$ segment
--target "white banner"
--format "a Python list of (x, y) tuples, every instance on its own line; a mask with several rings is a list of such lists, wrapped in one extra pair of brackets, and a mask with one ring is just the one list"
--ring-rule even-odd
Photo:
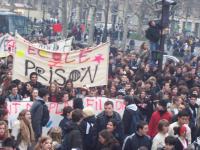
[(53, 81), (57, 82), (59, 86), (64, 86), (67, 80), (69, 79), (73, 81), (75, 87), (84, 87), (82, 86), (93, 87), (98, 86), (107, 85), (109, 56), (109, 45), (108, 43), (100, 45), (100, 46), (92, 48), (88, 48), (76, 51), (64, 52), (56, 52), (46, 51), (42, 49), (38, 49), (24, 39), (16, 37), (16, 52), (14, 61), (13, 72), (13, 79), (18, 79), (24, 82), (28, 81), (31, 72), (38, 72), (38, 79), (42, 84), (47, 85)]
[(62, 52), (66, 52), (71, 51), (72, 47), (72, 38), (68, 38), (70, 39), (61, 40), (56, 42), (54, 42), (50, 44), (45, 45), (43, 44), (37, 43), (33, 44), (34, 46), (40, 49), (45, 49), (51, 51)]
[[(104, 110), (104, 103), (109, 100), (110, 101), (112, 101), (114, 105), (114, 110), (120, 114), (122, 117), (124, 110), (125, 106), (123, 102), (123, 100), (115, 99), (111, 99), (103, 97), (87, 97), (83, 99), (84, 107), (92, 107), (97, 115), (98, 114)], [(49, 109), (50, 115), (50, 119), (45, 128), (44, 129), (44, 133), (48, 133), (47, 132), (51, 127), (55, 126), (59, 126), (59, 124), (61, 120), (63, 117), (61, 116), (63, 108), (66, 106), (72, 106), (72, 101), (68, 101), (70, 102), (62, 103), (58, 103), (48, 102), (47, 104)], [(34, 102), (9, 102), (8, 101), (7, 106), (9, 113), (9, 119), (10, 125), (8, 126), (12, 127), (13, 122), (17, 119), (19, 112), (23, 110), (24, 109), (28, 109), (29, 111), (31, 107), (33, 103)]]
[(14, 37), (10, 36), (12, 35), (6, 34), (1, 37), (0, 38), (0, 57), (7, 57), (9, 55), (14, 53), (15, 51), (15, 47), (16, 49), (15, 45), (15, 41)]

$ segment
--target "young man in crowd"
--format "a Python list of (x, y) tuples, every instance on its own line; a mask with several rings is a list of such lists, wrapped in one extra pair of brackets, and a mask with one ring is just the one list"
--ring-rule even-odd
[(114, 119), (117, 123), (117, 130), (121, 131), (121, 133), (123, 133), (122, 122), (120, 114), (118, 112), (114, 111), (114, 105), (112, 101), (106, 101), (104, 104), (104, 111), (97, 115), (97, 117), (96, 122), (94, 126), (96, 130), (97, 134), (104, 129), (106, 129), (107, 124), (110, 119)]
[(199, 107), (196, 103), (197, 101), (197, 96), (193, 94), (192, 94), (189, 99), (189, 104), (187, 108), (186, 106), (186, 111), (187, 111), (190, 117), (189, 124), (190, 129), (191, 129), (192, 140), (193, 142), (196, 138), (197, 133), (198, 135), (197, 130), (198, 132), (197, 125), (197, 119), (200, 117), (199, 110), (198, 111)]
[(83, 146), (83, 141), (81, 135), (80, 127), (79, 127), (81, 122), (83, 118), (83, 114), (82, 110), (78, 109), (76, 109), (72, 111), (72, 121), (67, 124), (66, 125), (66, 132), (64, 136), (64, 138), (62, 144), (62, 150), (82, 150)]
[(188, 127), (189, 116), (188, 112), (184, 110), (182, 112), (181, 110), (178, 114), (178, 121), (171, 124), (170, 123), (169, 130), (168, 134), (171, 136), (178, 137), (176, 136), (175, 136), (174, 132), (174, 128), (177, 127), (182, 127), (180, 126), (185, 125), (186, 129), (186, 139), (187, 139), (189, 144), (191, 144), (191, 130), (189, 126)]
[(142, 115), (140, 111), (135, 103), (134, 97), (132, 96), (125, 96), (124, 98), (124, 102), (126, 107), (124, 111), (123, 118), (123, 122), (124, 132), (125, 136), (128, 136), (136, 132), (137, 123), (143, 120), (143, 119)]
[(106, 129), (106, 127), (109, 121), (112, 119), (116, 122), (116, 130), (118, 131), (119, 135), (119, 136), (123, 138), (124, 137), (122, 123), (121, 117), (119, 113), (115, 111), (114, 110), (114, 105), (112, 101), (106, 101), (104, 104), (104, 111), (97, 115), (95, 124), (94, 125), (94, 129), (93, 129), (95, 133), (93, 134), (95, 134), (96, 142), (96, 150), (97, 150), (101, 149), (99, 144), (98, 141), (98, 136), (99, 132), (103, 130), (104, 129)]
[(38, 80), (38, 74), (36, 72), (32, 72), (30, 75), (30, 81), (27, 83), (31, 83), (33, 87), (39, 89), (44, 87)]
[(47, 89), (45, 88), (41, 88), (39, 91), (39, 96), (33, 104), (30, 110), (32, 119), (32, 125), (35, 135), (36, 142), (42, 134), (42, 127), (46, 125), (48, 122), (50, 118), (49, 113), (48, 106), (47, 108), (46, 102), (47, 102), (49, 97), (49, 93)]
[(16, 84), (12, 84), (10, 88), (11, 92), (8, 96), (7, 95), (6, 101), (11, 101), (9, 102), (16, 101), (21, 101), (23, 98), (22, 97), (18, 92), (18, 88)]
[(141, 122), (137, 125), (137, 129), (136, 133), (134, 133), (126, 138), (123, 145), (122, 150), (137, 150), (141, 147), (145, 147), (149, 150), (151, 149), (151, 139), (147, 136), (148, 128), (148, 124), (145, 122)]
[(160, 100), (158, 104), (158, 110), (153, 113), (150, 120), (149, 125), (149, 130), (148, 135), (152, 137), (152, 138), (156, 135), (158, 131), (157, 132), (158, 125), (160, 120), (164, 119), (170, 122), (172, 118), (172, 114), (171, 113), (167, 111), (167, 105), (168, 101), (166, 100)]

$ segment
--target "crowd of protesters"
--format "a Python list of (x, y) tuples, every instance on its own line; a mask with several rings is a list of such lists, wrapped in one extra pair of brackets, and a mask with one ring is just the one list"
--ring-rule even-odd
[[(75, 88), (72, 81), (67, 80), (64, 87), (59, 87), (55, 81), (47, 87), (41, 84), (38, 80), (38, 75), (35, 71), (30, 74), (30, 81), (24, 83), (19, 80), (12, 80), (12, 69), (13, 57), (1, 58), (0, 65), (0, 147), (4, 147), (23, 150), (87, 150), (155, 150), (159, 149), (172, 150), (183, 150), (192, 148), (191, 144), (195, 142), (200, 135), (200, 113), (199, 109), (200, 101), (200, 77), (198, 73), (199, 67), (197, 56), (192, 56), (187, 62), (181, 61), (177, 64), (170, 61), (166, 63), (161, 71), (156, 64), (150, 63), (151, 53), (148, 44), (144, 42), (141, 46), (137, 53), (133, 50), (130, 52), (122, 51), (114, 47), (111, 47), (109, 63), (109, 72), (108, 85), (99, 87), (89, 87)], [(104, 111), (96, 115), (94, 110), (90, 107), (83, 108), (83, 98), (87, 96), (94, 97), (105, 97), (113, 99), (123, 99), (125, 107), (123, 116), (114, 110), (114, 105), (112, 101), (106, 101), (104, 104)], [(46, 102), (48, 102), (60, 102), (72, 101), (74, 106), (68, 106), (63, 109), (63, 118), (57, 127), (52, 127), (45, 137), (42, 129), (48, 122), (50, 117)], [(33, 104), (30, 110), (22, 110), (12, 126), (9, 126), (7, 104), (7, 102), (20, 101), (32, 101)], [(156, 46), (155, 41), (151, 45), (153, 50)]]

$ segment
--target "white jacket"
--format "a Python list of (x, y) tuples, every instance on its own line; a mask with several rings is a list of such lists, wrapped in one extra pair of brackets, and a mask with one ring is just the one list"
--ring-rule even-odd
[[(179, 127), (179, 126), (178, 122), (173, 122), (175, 123), (170, 124), (168, 133), (170, 137), (171, 136), (178, 137), (178, 135), (174, 135), (174, 127)], [(186, 131), (186, 139), (188, 140), (188, 144), (191, 144), (191, 131), (190, 127), (186, 124), (185, 123)]]

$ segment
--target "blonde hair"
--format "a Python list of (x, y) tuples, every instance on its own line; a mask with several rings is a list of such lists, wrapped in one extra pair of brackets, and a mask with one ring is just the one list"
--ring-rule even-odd
[(50, 128), (50, 130), (48, 132), (48, 136), (50, 136), (51, 137), (53, 141), (55, 141), (59, 143), (61, 143), (62, 138), (61, 140), (62, 132), (62, 131), (60, 127), (54, 127)]
[(8, 138), (10, 136), (8, 126), (6, 122), (4, 121), (0, 121), (0, 126), (4, 125), (5, 126), (5, 130), (4, 137), (5, 135), (4, 139)]

